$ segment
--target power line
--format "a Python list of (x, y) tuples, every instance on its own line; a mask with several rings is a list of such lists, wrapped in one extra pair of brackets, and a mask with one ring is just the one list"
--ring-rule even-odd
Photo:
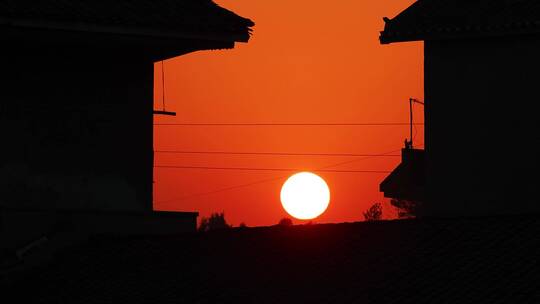
[[(283, 179), (289, 175), (280, 175), (280, 176), (272, 178), (259, 180), (254, 182), (237, 185), (218, 189), (205, 192), (198, 193), (161, 201), (155, 203), (166, 203), (176, 201), (182, 201), (193, 198), (210, 195), (223, 192), (229, 191), (261, 184), (275, 181)], [(342, 165), (346, 163), (350, 163), (367, 159), (372, 158), (368, 156), (368, 157), (359, 158), (354, 160), (339, 163), (321, 168), (322, 169)], [(396, 152), (401, 150), (394, 150), (381, 154), (388, 154)]]
[[(187, 199), (215, 194), (219, 193), (233, 190), (252, 186), (260, 184), (274, 181), (286, 178), (288, 175), (281, 175), (278, 177), (260, 180), (254, 182), (242, 184), (214, 190), (206, 192), (198, 193), (193, 194), (181, 197), (160, 201), (154, 203), (166, 203), (176, 201), (183, 201)], [(367, 157), (356, 158), (356, 159), (338, 163), (323, 167), (320, 169), (324, 169), (328, 168), (335, 167), (372, 158), (372, 156), (365, 156)], [(389, 154), (401, 151), (401, 149), (394, 150), (382, 153), (380, 154)], [(424, 146), (421, 144), (417, 146)]]
[(367, 157), (365, 156), (374, 157), (398, 157), (401, 155), (393, 154), (365, 154), (343, 153), (303, 153), (281, 152), (246, 152), (224, 151), (193, 151), (171, 150), (156, 150), (155, 153), (182, 154), (190, 154), (229, 155), (257, 155), (280, 156), (319, 156), (342, 157)]
[(247, 171), (278, 171), (282, 172), (301, 171), (329, 172), (338, 173), (389, 173), (392, 171), (376, 170), (340, 170), (320, 169), (310, 170), (295, 168), (274, 168), (252, 167), (223, 167), (201, 166), (177, 166), (159, 165), (153, 167), (158, 168), (183, 169), (211, 170), (224, 170)]
[(265, 183), (279, 180), (284, 178), (287, 176), (278, 176), (280, 177), (276, 177), (267, 179), (259, 180), (254, 182), (237, 185), (219, 189), (213, 190), (206, 192), (192, 194), (177, 198), (170, 199), (161, 201), (154, 203), (164, 203), (176, 201), (181, 201), (192, 198), (197, 197), (205, 196), (218, 193), (252, 186)]
[[(356, 159), (346, 161), (338, 163), (333, 164), (328, 166), (322, 167), (322, 169), (335, 167), (343, 165), (348, 164), (359, 161), (372, 158), (374, 156), (366, 156), (368, 157), (364, 157)], [(397, 152), (401, 151), (401, 149), (397, 149), (387, 152), (381, 154), (385, 155), (384, 154), (388, 155), (388, 154)], [(423, 144), (421, 144), (417, 146), (422, 148)]]
[[(278, 126), (409, 126), (411, 123), (391, 122), (383, 122), (379, 123), (155, 123), (154, 126), (190, 126), (213, 127), (255, 127)], [(414, 125), (424, 125), (424, 123), (414, 123)]]

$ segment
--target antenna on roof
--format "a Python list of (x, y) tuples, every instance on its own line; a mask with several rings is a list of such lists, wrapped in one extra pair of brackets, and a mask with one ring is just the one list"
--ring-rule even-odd
[(154, 110), (153, 113), (155, 115), (161, 115), (176, 116), (176, 112), (166, 111), (165, 104), (165, 77), (164, 66), (164, 62), (162, 59), (161, 63), (162, 69), (162, 78), (161, 76), (162, 84), (162, 110)]
[(414, 98), (409, 98), (410, 114), (410, 138), (409, 140), (405, 139), (405, 148), (408, 149), (413, 149), (413, 103), (417, 103), (423, 105), (424, 105), (424, 102), (421, 101)]

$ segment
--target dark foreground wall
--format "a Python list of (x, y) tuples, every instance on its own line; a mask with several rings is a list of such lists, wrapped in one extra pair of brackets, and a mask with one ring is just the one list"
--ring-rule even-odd
[(9, 210), (3, 209), (0, 213), (0, 273), (8, 272), (15, 272), (40, 265), (48, 261), (59, 251), (85, 242), (90, 238), (97, 236), (117, 237), (124, 236), (154, 236), (173, 235), (196, 232), (197, 213), (192, 212), (161, 212), (157, 211), (141, 212), (122, 212), (91, 210)]
[(480, 40), (425, 41), (425, 107), (427, 167), (428, 213), (438, 215), (528, 213), (540, 210), (540, 202), (538, 198), (538, 189), (540, 162), (540, 121), (535, 110), (540, 99), (539, 87), (540, 79), (540, 37), (522, 37), (512, 38), (488, 38)]
[(105, 45), (66, 42), (58, 41), (44, 43), (39, 42), (4, 41), (0, 54), (2, 59), (0, 99), (0, 138), (2, 142), (0, 152), (0, 206), (20, 208), (65, 208), (131, 210), (152, 210), (152, 158), (153, 61), (149, 59), (134, 55), (127, 49), (121, 50), (109, 48)]

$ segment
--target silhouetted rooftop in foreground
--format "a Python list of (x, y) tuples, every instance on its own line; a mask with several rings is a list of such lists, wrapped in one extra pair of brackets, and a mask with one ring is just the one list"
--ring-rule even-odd
[(386, 21), (385, 28), (380, 37), (382, 43), (436, 39), (451, 39), (469, 37), (492, 36), (540, 33), (540, 2), (536, 0), (419, 0), (392, 19)]
[(256, 303), (307, 302), (405, 303), (528, 303), (540, 301), (540, 269), (537, 264), (540, 253), (540, 219), (534, 216), (455, 219), (434, 219), (311, 225), (284, 227), (279, 226), (241, 229), (171, 237), (119, 238), (96, 238), (83, 246), (65, 252), (51, 265), (27, 273), (11, 290), (16, 291), (18, 302), (29, 300), (34, 303), (220, 303), (241, 302)]
[(79, 31), (78, 30), (102, 32), (124, 32), (138, 34), (162, 36), (171, 36), (198, 33), (219, 33), (239, 36), (238, 41), (245, 41), (249, 39), (248, 28), (254, 25), (251, 20), (241, 17), (230, 11), (219, 6), (210, 0), (180, 0), (139, 1), (119, 0), (112, 1), (104, 0), (63, 0), (41, 1), (17, 0), (5, 0), (0, 2), (0, 25), (9, 25), (27, 27), (50, 28)]

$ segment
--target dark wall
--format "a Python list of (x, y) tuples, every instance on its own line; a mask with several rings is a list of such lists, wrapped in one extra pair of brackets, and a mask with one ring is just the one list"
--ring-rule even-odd
[(64, 208), (139, 210), (152, 210), (152, 178), (153, 154), (152, 150), (153, 60), (133, 54), (127, 50), (112, 50), (104, 46), (63, 43), (40, 44), (17, 41), (3, 41), (1, 54), (0, 125), (0, 204), (4, 206), (33, 209)]
[(196, 232), (197, 213), (166, 212), (144, 211), (127, 212), (123, 210), (118, 212), (111, 211), (68, 210), (44, 210), (40, 211), (24, 210), (0, 210), (0, 248), (2, 263), (2, 274), (12, 274), (51, 262), (58, 254), (96, 237), (128, 237), (176, 235)]
[(197, 213), (165, 212), (119, 212), (109, 211), (105, 212), (84, 210), (80, 211), (74, 210), (46, 211), (4, 210), (0, 213), (0, 219), (3, 224), (3, 229), (0, 233), (3, 241), (0, 245), (0, 250), (21, 248), (45, 235), (50, 242), (70, 244), (81, 241), (90, 236), (99, 235), (162, 235), (196, 231)]
[(425, 101), (426, 141), (428, 177), (428, 214), (441, 215), (469, 215), (540, 212), (540, 204), (537, 193), (539, 179), (540, 133), (538, 114), (535, 110), (540, 99), (540, 37), (518, 37), (514, 38), (493, 38), (480, 40), (446, 41), (425, 41)]

